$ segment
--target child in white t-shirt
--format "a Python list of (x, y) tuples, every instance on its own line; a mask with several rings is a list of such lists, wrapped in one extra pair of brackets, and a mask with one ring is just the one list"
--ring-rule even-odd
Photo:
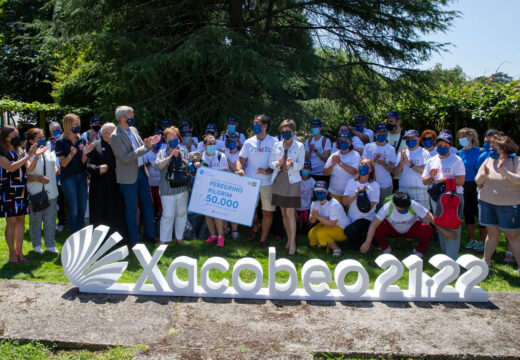
[(308, 222), (311, 204), (311, 201), (313, 189), (316, 182), (310, 175), (311, 169), (311, 165), (310, 161), (305, 161), (303, 169), (300, 172), (302, 179), (300, 184), (301, 192), (301, 207), (297, 209), (297, 221), (302, 229), (308, 229)]
[[(239, 149), (238, 147), (240, 143), (240, 139), (238, 134), (232, 133), (225, 136), (226, 148), (225, 153), (228, 164), (229, 170), (234, 173), (237, 169), (236, 164), (239, 157)], [(230, 223), (232, 233), (231, 234), (232, 239), (237, 240), (239, 239), (238, 227), (238, 223)], [(223, 228), (227, 228), (226, 224)]]

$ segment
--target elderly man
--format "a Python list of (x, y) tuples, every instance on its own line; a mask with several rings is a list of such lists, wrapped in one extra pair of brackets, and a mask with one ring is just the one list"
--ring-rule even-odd
[(116, 174), (117, 182), (120, 186), (120, 190), (124, 198), (126, 219), (130, 242), (131, 247), (139, 242), (139, 229), (137, 221), (138, 198), (142, 207), (142, 211), (144, 222), (144, 231), (145, 241), (151, 242), (155, 242), (153, 206), (148, 177), (148, 173), (142, 156), (152, 149), (156, 143), (160, 142), (162, 135), (157, 135), (143, 139), (139, 135), (137, 129), (133, 126), (135, 122), (133, 109), (128, 106), (120, 106), (116, 108), (115, 113), (118, 124), (116, 129), (111, 136), (111, 146), (116, 159)]

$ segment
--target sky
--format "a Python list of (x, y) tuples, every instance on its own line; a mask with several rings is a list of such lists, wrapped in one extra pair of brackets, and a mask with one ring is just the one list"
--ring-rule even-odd
[(441, 63), (443, 68), (452, 68), (459, 65), (470, 78), (484, 75), (488, 76), (497, 71), (505, 72), (516, 79), (520, 78), (520, 0), (459, 0), (452, 3), (449, 8), (461, 12), (460, 18), (456, 19), (448, 32), (429, 35), (424, 39), (443, 43), (448, 41), (454, 45), (448, 47), (449, 52), (441, 52), (441, 54), (433, 54), (432, 59), (420, 67), (424, 69), (431, 69), (436, 63)]

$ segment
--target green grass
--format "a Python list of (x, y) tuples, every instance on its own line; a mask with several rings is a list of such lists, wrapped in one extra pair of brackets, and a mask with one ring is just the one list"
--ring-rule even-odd
[[(240, 227), (241, 239), (236, 241), (227, 238), (225, 247), (219, 248), (212, 244), (206, 244), (204, 240), (187, 241), (187, 246), (182, 247), (175, 244), (170, 245), (160, 261), (159, 268), (165, 276), (168, 267), (176, 256), (186, 255), (198, 259), (199, 270), (206, 259), (215, 256), (223, 257), (230, 263), (230, 269), (225, 274), (213, 269), (209, 276), (216, 281), (225, 278), (231, 282), (231, 274), (234, 263), (244, 257), (251, 257), (257, 259), (263, 267), (264, 274), (263, 287), (267, 287), (268, 250), (246, 240), (250, 229), (245, 227)], [(41, 255), (33, 252), (29, 234), (26, 227), (24, 247), (24, 252), (29, 260), (27, 263), (9, 264), (7, 245), (4, 238), (0, 241), (0, 278), (5, 279), (62, 282), (68, 282), (62, 269), (59, 255), (47, 253)], [(371, 285), (382, 271), (375, 263), (376, 257), (381, 254), (380, 250), (375, 250), (373, 254), (363, 255), (356, 251), (343, 251), (342, 257), (334, 258), (323, 249), (311, 248), (305, 235), (297, 236), (298, 254), (290, 259), (297, 268), (299, 277), (303, 265), (307, 260), (315, 258), (324, 260), (332, 271), (341, 260), (348, 259), (356, 259), (362, 263), (370, 276)], [(504, 264), (502, 261), (505, 255), (505, 239), (501, 237), (499, 247), (493, 258), (493, 262), (488, 278), (479, 285), (489, 291), (520, 291), (520, 278), (516, 274), (516, 264)], [(134, 255), (131, 251), (127, 258), (129, 265), (118, 282), (134, 283), (140, 276), (142, 269)], [(394, 255), (401, 260), (410, 255), (416, 243), (409, 243), (403, 239), (394, 239), (391, 243)], [(432, 242), (429, 249), (425, 255), (424, 271), (431, 276), (439, 271), (427, 262), (430, 257), (441, 252), (438, 243)], [(285, 240), (271, 241), (276, 248), (278, 258), (287, 257), (287, 252), (284, 248)], [(403, 276), (397, 283), (402, 289), (406, 289), (408, 285), (408, 274), (406, 268)], [(66, 239), (66, 234), (57, 234), (57, 240), (56, 247), (60, 250)], [(253, 280), (254, 273), (245, 271), (241, 273), (242, 280), (248, 282)], [(277, 281), (284, 282), (289, 274), (282, 272), (277, 274)], [(4, 237), (5, 219), (0, 219), (0, 237)], [(350, 274), (346, 279), (346, 283), (354, 283), (356, 274)], [(181, 278), (187, 279), (187, 272), (183, 269), (179, 269), (178, 273)], [(152, 255), (158, 245), (147, 245)], [(460, 253), (472, 253), (462, 247)], [(462, 244), (467, 242), (467, 237), (464, 233)], [(336, 288), (336, 284), (332, 283), (330, 288)], [(299, 279), (299, 287), (303, 286)]]
[(55, 346), (50, 346), (35, 342), (21, 344), (16, 341), (0, 341), (0, 360), (17, 360), (21, 359), (28, 360), (38, 360), (42, 359), (65, 360), (129, 360), (133, 358), (136, 350), (143, 347), (128, 348), (124, 347), (115, 347), (105, 351), (71, 350), (67, 350), (59, 349)]

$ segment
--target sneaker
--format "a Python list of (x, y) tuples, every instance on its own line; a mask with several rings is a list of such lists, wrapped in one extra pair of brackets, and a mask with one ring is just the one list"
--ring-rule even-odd
[(485, 243), (480, 241), (479, 241), (474, 245), (473, 250), (480, 253), (484, 251)]
[(224, 236), (218, 236), (217, 241), (217, 246), (219, 247), (223, 247), (224, 245), (225, 240)]
[(57, 254), (60, 252), (54, 247), (49, 247), (45, 249), (47, 250), (45, 251), (52, 253)]
[(56, 230), (58, 231), (56, 232), (63, 232), (65, 228), (65, 226), (61, 225), (59, 225)]
[(337, 257), (341, 256), (341, 249), (336, 249), (334, 250), (333, 251), (332, 255), (333, 257)]
[(239, 234), (237, 231), (233, 231), (235, 232), (232, 232), (231, 237), (233, 240), (238, 240), (240, 235)]
[(507, 251), (506, 252), (506, 253), (505, 257), (503, 261), (505, 263), (513, 263), (514, 261), (514, 257), (512, 253), (513, 252)]
[(413, 250), (413, 254), (417, 255), (418, 257), (423, 258), (423, 254), (419, 252), (414, 248)]
[(392, 250), (390, 246), (388, 248), (382, 251), (384, 255), (385, 254), (390, 254)]
[(33, 248), (33, 251), (40, 254), (43, 254), (43, 250), (42, 250), (41, 246), (37, 246)]
[(217, 240), (217, 236), (209, 236), (206, 241), (206, 243), (211, 243)]
[(474, 240), (470, 240), (465, 246), (466, 249), (473, 249), (474, 247), (477, 243), (478, 242)]

